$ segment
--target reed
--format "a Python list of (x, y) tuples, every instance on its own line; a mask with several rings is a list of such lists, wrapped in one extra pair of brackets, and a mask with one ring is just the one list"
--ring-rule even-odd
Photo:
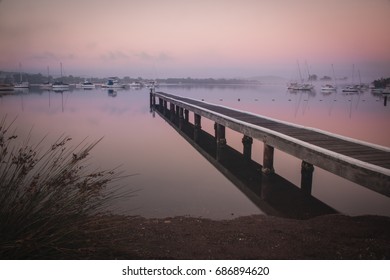
[[(85, 140), (75, 147), (71, 146), (72, 138), (63, 135), (49, 147), (44, 148), (43, 140), (35, 145), (29, 144), (31, 136), (21, 142), (17, 135), (11, 131), (14, 121), (8, 123), (5, 116), (0, 121), (0, 259), (59, 259), (96, 258), (92, 255), (112, 241), (86, 242), (94, 237), (96, 226), (89, 227), (90, 223), (97, 224), (104, 221), (99, 228), (100, 235), (105, 229), (109, 230), (113, 225), (107, 222), (107, 208), (114, 200), (123, 195), (132, 196), (131, 192), (124, 193), (123, 188), (118, 182), (124, 177), (116, 168), (109, 170), (93, 170), (88, 160), (90, 152), (102, 139), (89, 144)], [(109, 251), (110, 247), (103, 250)], [(122, 194), (118, 191), (122, 188)]]

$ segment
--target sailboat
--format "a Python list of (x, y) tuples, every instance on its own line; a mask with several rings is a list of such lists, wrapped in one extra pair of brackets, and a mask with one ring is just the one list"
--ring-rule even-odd
[[(69, 84), (63, 83), (63, 81), (62, 80), (55, 82), (52, 86), (53, 90), (63, 91), (64, 90), (68, 90), (69, 88)], [(62, 63), (60, 63), (61, 75), (61, 79), (62, 77)]]
[(21, 67), (21, 63), (19, 63), (20, 78), (20, 82), (16, 83), (14, 86), (14, 88), (24, 89), (28, 89), (29, 87), (29, 82), (25, 81), (23, 81), (22, 76)]
[(345, 86), (342, 90), (342, 92), (348, 92), (355, 93), (359, 91), (359, 86), (355, 85), (354, 82), (354, 65), (353, 63), (352, 72), (352, 84), (350, 85)]
[(49, 72), (49, 66), (47, 66), (48, 78), (47, 82), (40, 84), (40, 88), (45, 89), (51, 89), (52, 87), (52, 83), (50, 83), (49, 78), (50, 77)]
[(323, 85), (321, 88), (321, 91), (327, 93), (333, 92), (337, 91), (337, 88), (335, 74), (333, 65), (332, 63), (332, 68), (334, 83), (334, 85), (330, 84)]
[(304, 81), (302, 77), (302, 74), (300, 68), (299, 62), (298, 61), (298, 66), (300, 78), (301, 82), (300, 83), (296, 82), (292, 82), (287, 86), (288, 90), (297, 91), (311, 91), (314, 89), (313, 85), (308, 83), (304, 83)]

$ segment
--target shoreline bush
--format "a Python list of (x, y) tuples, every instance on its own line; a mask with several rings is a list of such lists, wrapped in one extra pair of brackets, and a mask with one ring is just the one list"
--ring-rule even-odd
[[(102, 139), (89, 144), (84, 141), (75, 147), (70, 146), (72, 139), (67, 136), (62, 136), (49, 147), (43, 147), (43, 140), (36, 145), (29, 144), (30, 136), (24, 141), (20, 141), (17, 135), (11, 131), (14, 121), (9, 124), (4, 116), (0, 121), (0, 259), (75, 259), (83, 251), (95, 252), (97, 248), (89, 248), (86, 242), (95, 232), (88, 230), (88, 225), (91, 221), (91, 216), (94, 223), (99, 223), (99, 217), (107, 213), (107, 206), (120, 196), (131, 194), (130, 192), (120, 194), (120, 186), (115, 183), (124, 177), (116, 169), (108, 170), (92, 170), (88, 161), (90, 152)], [(108, 224), (105, 217), (105, 223), (108, 227), (113, 226)]]

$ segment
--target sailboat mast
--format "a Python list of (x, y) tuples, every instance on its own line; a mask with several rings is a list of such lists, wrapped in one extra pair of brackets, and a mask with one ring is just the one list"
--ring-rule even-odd
[(302, 73), (301, 72), (299, 61), (297, 61), (299, 72), (301, 83), (303, 83)]
[(310, 81), (310, 77), (311, 79), (310, 74), (309, 68), (307, 62), (308, 61), (305, 61), (305, 65), (307, 70), (308, 76), (308, 81)]
[(331, 64), (332, 68), (334, 82), (334, 86), (337, 87), (336, 80), (336, 78), (333, 64)]
[(20, 77), (20, 83), (22, 83), (22, 76), (21, 67), (21, 63), (19, 63), (19, 67)]

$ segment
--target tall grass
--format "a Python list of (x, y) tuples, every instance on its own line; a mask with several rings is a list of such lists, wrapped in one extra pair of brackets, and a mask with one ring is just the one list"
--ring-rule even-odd
[(88, 223), (99, 223), (99, 215), (105, 212), (106, 208), (116, 197), (119, 186), (116, 182), (124, 176), (114, 170), (92, 170), (88, 161), (91, 150), (99, 143), (101, 139), (89, 144), (83, 142), (75, 147), (71, 146), (72, 138), (63, 135), (49, 147), (45, 148), (42, 141), (35, 145), (30, 144), (30, 137), (22, 141), (11, 130), (14, 122), (8, 123), (5, 116), (0, 122), (0, 259), (40, 259), (77, 258), (84, 253), (88, 256), (88, 252), (97, 252), (93, 245), (88, 245), (85, 241), (90, 239), (95, 232), (89, 230)]

